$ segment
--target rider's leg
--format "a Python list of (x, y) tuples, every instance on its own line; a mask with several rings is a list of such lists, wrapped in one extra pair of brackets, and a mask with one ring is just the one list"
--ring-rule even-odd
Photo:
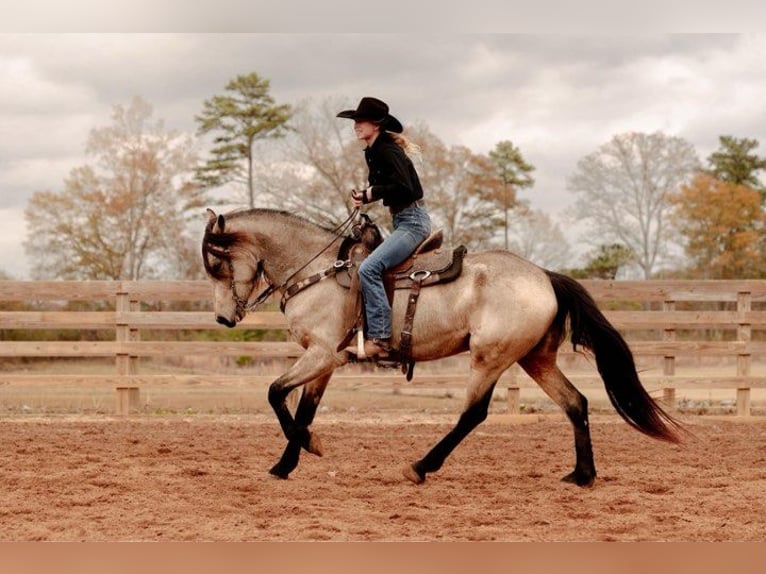
[(394, 216), (395, 231), (368, 256), (359, 268), (360, 284), (364, 298), (369, 342), (365, 342), (365, 353), (370, 356), (385, 352), (391, 337), (391, 310), (385, 290), (382, 277), (385, 271), (397, 265), (407, 258), (430, 233), (430, 221), (427, 214), (422, 208), (414, 207), (405, 210)]

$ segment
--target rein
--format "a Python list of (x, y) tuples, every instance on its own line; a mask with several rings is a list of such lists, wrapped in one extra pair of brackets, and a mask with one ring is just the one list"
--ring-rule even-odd
[[(242, 301), (236, 292), (236, 282), (232, 280), (231, 289), (237, 308), (242, 311), (250, 311), (267, 300), (276, 291), (285, 290), (280, 305), (283, 312), (287, 299), (334, 272), (336, 273), (346, 266), (337, 262), (329, 269), (321, 273), (312, 276), (289, 287), (287, 286), (291, 280), (329, 249), (343, 235), (353, 222), (360, 210), (356, 208), (348, 218), (331, 231), (334, 236), (332, 240), (323, 248), (304, 264), (288, 276), (288, 278), (278, 285), (269, 284), (256, 298), (252, 303)], [(268, 282), (259, 261), (259, 274)], [(229, 260), (230, 271), (233, 278), (233, 263)]]

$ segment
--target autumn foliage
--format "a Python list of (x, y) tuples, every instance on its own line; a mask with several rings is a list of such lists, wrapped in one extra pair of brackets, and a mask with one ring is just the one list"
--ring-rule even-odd
[(737, 279), (766, 277), (766, 212), (762, 209), (760, 192), (750, 187), (720, 180), (706, 174), (695, 176), (690, 184), (681, 186), (680, 191), (670, 198), (675, 208), (674, 215), (675, 223), (684, 240), (685, 251), (692, 274), (705, 279)]

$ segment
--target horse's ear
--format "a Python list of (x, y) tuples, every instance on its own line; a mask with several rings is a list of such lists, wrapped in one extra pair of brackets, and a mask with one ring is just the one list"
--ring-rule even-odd
[(211, 209), (207, 207), (206, 212), (208, 215), (208, 219), (207, 228), (209, 232), (216, 233), (222, 233), (225, 228), (225, 219), (223, 214), (218, 215)]

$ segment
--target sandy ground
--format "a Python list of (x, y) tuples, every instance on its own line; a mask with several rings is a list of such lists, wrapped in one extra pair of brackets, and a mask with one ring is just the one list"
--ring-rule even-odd
[(678, 390), (679, 415), (695, 436), (680, 447), (648, 439), (618, 419), (601, 388), (582, 389), (590, 401), (595, 458), (599, 476), (594, 487), (585, 490), (559, 481), (574, 464), (573, 436), (568, 422), (538, 389), (521, 389), (522, 415), (508, 415), (502, 387), (490, 407), (490, 417), (449, 458), (443, 468), (418, 487), (401, 476), (402, 467), (420, 457), (450, 429), (462, 407), (465, 388), (422, 389), (416, 385), (348, 387), (332, 385), (321, 404), (314, 428), (324, 443), (325, 457), (303, 454), (300, 466), (286, 482), (267, 475), (284, 447), (284, 439), (267, 402), (265, 388), (258, 385), (148, 385), (141, 388), (141, 409), (125, 419), (114, 415), (114, 385), (76, 383), (61, 385), (42, 378), (38, 384), (0, 384), (0, 541), (762, 541), (766, 539), (766, 389), (753, 389), (753, 417), (734, 417), (735, 390)]
[(267, 474), (285, 444), (275, 421), (268, 414), (171, 416), (6, 416), (0, 419), (0, 541), (105, 541), (647, 541), (764, 541), (766, 532), (766, 417), (749, 418), (682, 416), (695, 437), (682, 446), (667, 445), (642, 436), (613, 415), (593, 415), (592, 428), (598, 478), (593, 488), (581, 489), (558, 480), (572, 468), (574, 457), (571, 428), (561, 415), (491, 415), (424, 484), (417, 486), (402, 478), (401, 467), (421, 456), (450, 428), (456, 414), (386, 414), (370, 416), (354, 413), (320, 415), (314, 427), (324, 441), (325, 453), (322, 459), (305, 453), (297, 470), (284, 482)]

